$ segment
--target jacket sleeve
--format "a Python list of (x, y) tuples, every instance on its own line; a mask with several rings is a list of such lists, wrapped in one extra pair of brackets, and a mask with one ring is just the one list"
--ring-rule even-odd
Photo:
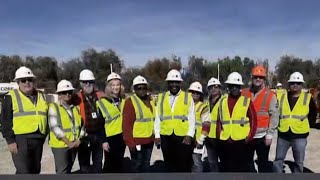
[(128, 98), (125, 102), (123, 112), (123, 137), (126, 144), (130, 149), (136, 145), (134, 141), (133, 134), (133, 129), (134, 123), (136, 119), (136, 115), (135, 112), (134, 107), (130, 98)]
[(273, 95), (269, 105), (268, 112), (270, 116), (270, 118), (269, 129), (268, 127), (266, 138), (268, 139), (272, 139), (274, 134), (277, 129), (279, 122), (279, 116), (278, 103), (275, 95)]
[(13, 112), (12, 103), (12, 99), (10, 95), (5, 95), (4, 98), (2, 105), (1, 114), (1, 129), (3, 136), (6, 140), (8, 144), (15, 143), (15, 135), (13, 129)]
[(315, 127), (316, 125), (317, 112), (317, 108), (314, 100), (311, 98), (309, 105), (309, 112), (308, 117), (309, 123), (311, 127)]

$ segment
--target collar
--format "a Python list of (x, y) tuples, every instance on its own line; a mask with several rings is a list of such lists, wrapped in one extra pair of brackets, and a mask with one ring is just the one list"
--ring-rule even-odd
[(60, 106), (64, 106), (63, 107), (72, 109), (74, 106), (73, 104), (69, 105), (65, 103), (60, 100), (59, 102)]
[(169, 92), (169, 96), (179, 96), (181, 92), (181, 88), (178, 93), (175, 95), (171, 94), (170, 90)]

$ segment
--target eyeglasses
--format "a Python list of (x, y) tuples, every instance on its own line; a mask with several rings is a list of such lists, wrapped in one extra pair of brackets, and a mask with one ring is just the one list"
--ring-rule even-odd
[(147, 90), (147, 87), (136, 87), (135, 90), (139, 90), (139, 91), (143, 90)]
[(22, 83), (31, 82), (33, 82), (33, 79), (31, 78), (26, 78), (28, 79), (24, 79), (18, 80)]
[(195, 91), (190, 91), (190, 93), (196, 95), (200, 95), (202, 93)]
[(61, 91), (63, 92), (59, 92), (59, 94), (66, 95), (68, 94), (71, 95), (73, 94), (73, 91)]
[(302, 85), (302, 82), (290, 82), (289, 85), (294, 85), (294, 84), (298, 85)]
[(80, 81), (84, 84), (90, 84), (90, 85), (95, 83), (96, 82), (91, 80), (89, 81)]

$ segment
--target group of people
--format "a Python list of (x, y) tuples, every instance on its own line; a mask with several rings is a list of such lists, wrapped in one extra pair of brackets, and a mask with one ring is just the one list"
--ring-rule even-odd
[[(301, 92), (304, 82), (302, 74), (298, 72), (292, 73), (288, 81), (289, 91), (275, 93), (266, 86), (266, 69), (262, 66), (257, 66), (252, 69), (252, 86), (248, 88), (243, 88), (242, 76), (237, 72), (232, 72), (225, 82), (227, 93), (222, 92), (222, 85), (219, 80), (213, 77), (207, 83), (208, 98), (204, 97), (203, 86), (198, 82), (192, 83), (186, 92), (181, 89), (182, 78), (180, 72), (174, 69), (168, 72), (166, 79), (168, 89), (158, 95), (157, 102), (148, 94), (148, 83), (146, 78), (139, 75), (133, 80), (132, 87), (133, 94), (126, 98), (119, 74), (112, 73), (106, 78), (105, 91), (101, 92), (95, 89), (95, 78), (93, 73), (85, 68), (79, 75), (81, 89), (77, 94), (70, 80), (62, 80), (57, 84), (58, 103), (47, 103), (42, 93), (37, 91), (34, 86), (35, 77), (30, 69), (23, 66), (16, 71), (14, 80), (19, 84), (19, 89), (12, 90), (5, 96), (2, 106), (2, 133), (8, 144), (8, 148), (12, 155), (17, 174), (40, 174), (43, 145), (47, 135), (55, 160), (56, 174), (70, 173), (77, 154), (81, 173), (100, 173), (104, 172), (117, 173), (123, 172), (123, 159), (126, 146), (130, 149), (132, 173), (150, 172), (150, 160), (154, 146), (162, 151), (166, 172), (203, 172), (203, 155), (206, 149), (210, 172), (282, 172), (284, 160), (288, 149), (292, 146), (295, 163), (294, 172), (303, 172), (303, 165), (308, 136), (310, 129), (309, 124), (315, 122), (317, 114), (316, 107), (309, 93)], [(272, 168), (268, 167), (270, 145), (278, 129), (278, 135), (276, 157)], [(255, 169), (254, 158), (256, 152), (258, 169)]]

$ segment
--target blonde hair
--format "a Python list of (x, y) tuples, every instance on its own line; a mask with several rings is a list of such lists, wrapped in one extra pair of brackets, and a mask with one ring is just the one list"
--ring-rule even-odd
[[(108, 82), (106, 82), (105, 92), (105, 96), (108, 98), (110, 98), (114, 97), (113, 93), (112, 92), (111, 86), (111, 82), (117, 80), (115, 79), (113, 80), (112, 80)], [(120, 91), (118, 95), (117, 93), (117, 96), (124, 99), (125, 97), (125, 88), (120, 80), (117, 81), (120, 81)]]

